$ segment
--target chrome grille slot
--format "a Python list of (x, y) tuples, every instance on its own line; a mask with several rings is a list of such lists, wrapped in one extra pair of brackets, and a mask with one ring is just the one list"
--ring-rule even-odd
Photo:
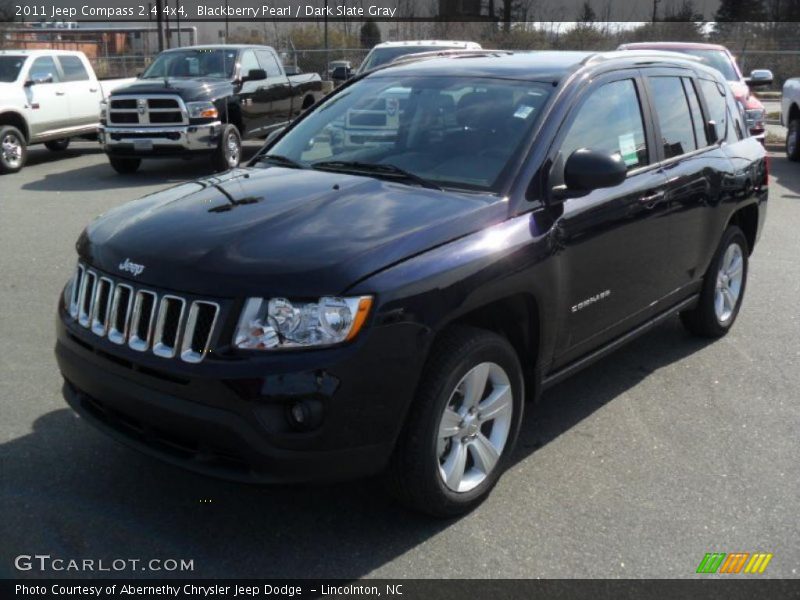
[(136, 294), (134, 302), (130, 328), (129, 347), (138, 351), (146, 351), (150, 345), (153, 331), (153, 324), (156, 308), (156, 294), (152, 292), (140, 290)]
[(157, 355), (166, 358), (173, 358), (177, 351), (180, 328), (186, 302), (181, 298), (170, 295), (164, 295), (161, 299), (153, 337), (153, 352)]
[(97, 283), (95, 291), (95, 297), (93, 301), (93, 306), (91, 324), (92, 332), (100, 336), (104, 336), (108, 329), (108, 322), (109, 310), (112, 297), (113, 283), (108, 277), (101, 277)]
[(125, 343), (128, 333), (128, 329), (132, 306), (132, 300), (133, 292), (130, 286), (123, 284), (118, 284), (114, 290), (110, 311), (110, 315), (108, 337), (111, 342), (121, 345)]
[(196, 363), (201, 362), (209, 349), (211, 338), (219, 312), (219, 304), (203, 301), (194, 301), (190, 308), (185, 328), (181, 350), (181, 359), (187, 362)]
[(89, 328), (94, 299), (95, 284), (97, 278), (96, 274), (90, 271), (85, 271), (82, 279), (79, 303), (78, 321), (81, 326)]
[(69, 313), (73, 320), (77, 318), (79, 309), (81, 289), (83, 281), (83, 277), (85, 270), (83, 266), (79, 264), (74, 275), (69, 309)]

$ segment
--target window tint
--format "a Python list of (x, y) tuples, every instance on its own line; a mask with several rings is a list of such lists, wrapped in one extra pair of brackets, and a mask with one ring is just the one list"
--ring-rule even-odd
[(266, 71), (268, 77), (273, 77), (278, 76), (282, 73), (274, 55), (270, 52), (265, 50), (260, 50), (256, 52), (262, 69)]
[(697, 147), (704, 147), (708, 145), (708, 142), (704, 126), (704, 121), (702, 112), (694, 85), (691, 78), (683, 78), (684, 89), (688, 99), (690, 108), (692, 121), (694, 129), (696, 143)]
[(660, 127), (665, 158), (675, 157), (697, 149), (691, 115), (686, 94), (680, 77), (649, 77), (653, 98), (653, 105)]
[(728, 112), (726, 107), (725, 92), (724, 88), (716, 82), (703, 79), (699, 79), (700, 90), (704, 96), (709, 113), (709, 120), (713, 120), (717, 126), (718, 137), (721, 139), (727, 139), (728, 135)]
[(241, 60), (241, 70), (240, 72), (242, 77), (247, 76), (251, 70), (258, 70), (262, 68), (259, 64), (253, 51), (248, 50), (242, 53)]
[(60, 81), (59, 74), (52, 56), (38, 57), (33, 63), (30, 69), (28, 77), (32, 80), (37, 80), (52, 77), (54, 82)]
[(89, 80), (89, 76), (81, 60), (76, 56), (60, 56), (58, 59), (61, 65), (65, 81), (82, 81)]
[(621, 155), (629, 170), (649, 163), (640, 104), (634, 81), (627, 79), (606, 84), (593, 91), (581, 106), (561, 146), (561, 160), (565, 161), (576, 150), (583, 148)]

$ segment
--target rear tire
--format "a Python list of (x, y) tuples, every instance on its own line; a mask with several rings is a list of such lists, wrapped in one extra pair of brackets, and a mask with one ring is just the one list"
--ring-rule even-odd
[(705, 276), (697, 306), (690, 311), (682, 312), (680, 316), (683, 324), (690, 333), (701, 337), (716, 338), (722, 337), (729, 331), (736, 319), (744, 296), (748, 271), (748, 243), (742, 231), (736, 226), (729, 226), (723, 235), (722, 240)]
[(213, 169), (218, 172), (226, 171), (240, 165), (242, 151), (241, 146), (241, 137), (237, 128), (233, 124), (228, 124), (223, 127), (218, 146), (213, 153), (211, 159)]
[(15, 173), (21, 170), (25, 164), (27, 159), (27, 148), (25, 139), (21, 132), (16, 128), (12, 126), (2, 126), (0, 129), (0, 173), (4, 174)]
[(70, 143), (70, 138), (60, 138), (62, 139), (53, 140), (49, 141), (44, 144), (48, 150), (56, 152), (60, 152), (66, 150)]
[(112, 168), (119, 174), (132, 174), (137, 171), (141, 163), (141, 159), (135, 158), (129, 158), (109, 157), (109, 161)]
[(432, 349), (406, 422), (385, 475), (388, 490), (402, 503), (415, 510), (439, 517), (450, 517), (467, 513), (485, 500), (509, 463), (517, 438), (522, 416), (524, 387), (522, 371), (516, 352), (506, 339), (492, 332), (471, 327), (457, 326), (444, 333)]
[(800, 162), (800, 119), (793, 119), (788, 123), (786, 141), (786, 153), (790, 161)]

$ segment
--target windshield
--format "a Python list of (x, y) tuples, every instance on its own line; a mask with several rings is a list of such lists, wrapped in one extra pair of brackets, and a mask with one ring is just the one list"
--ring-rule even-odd
[(679, 51), (702, 59), (703, 63), (721, 72), (726, 81), (738, 81), (740, 78), (734, 66), (732, 57), (722, 50), (696, 49), (687, 49)]
[[(501, 176), (526, 139), (550, 94), (553, 86), (541, 83), (478, 78), (420, 76), (400, 78), (387, 74), (366, 78), (329, 98), (269, 149), (268, 153), (296, 166), (370, 172), (374, 176), (392, 176), (402, 169), (410, 182), (414, 179), (443, 187), (498, 192)], [(383, 165), (395, 169), (365, 169), (365, 165)]]
[(160, 54), (143, 74), (141, 78), (161, 78), (165, 77), (178, 78), (217, 78), (228, 79), (232, 78), (236, 61), (236, 51), (231, 49), (186, 49), (175, 51), (171, 51)]
[(411, 54), (451, 49), (460, 48), (463, 46), (446, 46), (442, 45), (432, 46), (420, 46), (415, 45), (409, 46), (374, 48), (359, 67), (358, 74), (388, 63), (398, 57)]
[(0, 56), (0, 82), (14, 82), (18, 77), (25, 60), (25, 57), (21, 56)]

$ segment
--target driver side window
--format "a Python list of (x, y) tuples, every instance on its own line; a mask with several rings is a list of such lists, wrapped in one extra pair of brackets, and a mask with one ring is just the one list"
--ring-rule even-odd
[(610, 153), (621, 157), (629, 170), (643, 166), (649, 162), (641, 107), (634, 80), (626, 79), (607, 83), (592, 91), (582, 104), (561, 145), (560, 160), (562, 166), (573, 152), (583, 148)]
[(249, 49), (242, 54), (240, 66), (241, 77), (247, 77), (251, 70), (257, 70), (261, 69), (254, 52)]
[(52, 82), (59, 82), (60, 80), (59, 74), (55, 62), (51, 56), (43, 56), (35, 59), (31, 66), (29, 73), (28, 78), (35, 81), (38, 80), (42, 80), (52, 76)]

